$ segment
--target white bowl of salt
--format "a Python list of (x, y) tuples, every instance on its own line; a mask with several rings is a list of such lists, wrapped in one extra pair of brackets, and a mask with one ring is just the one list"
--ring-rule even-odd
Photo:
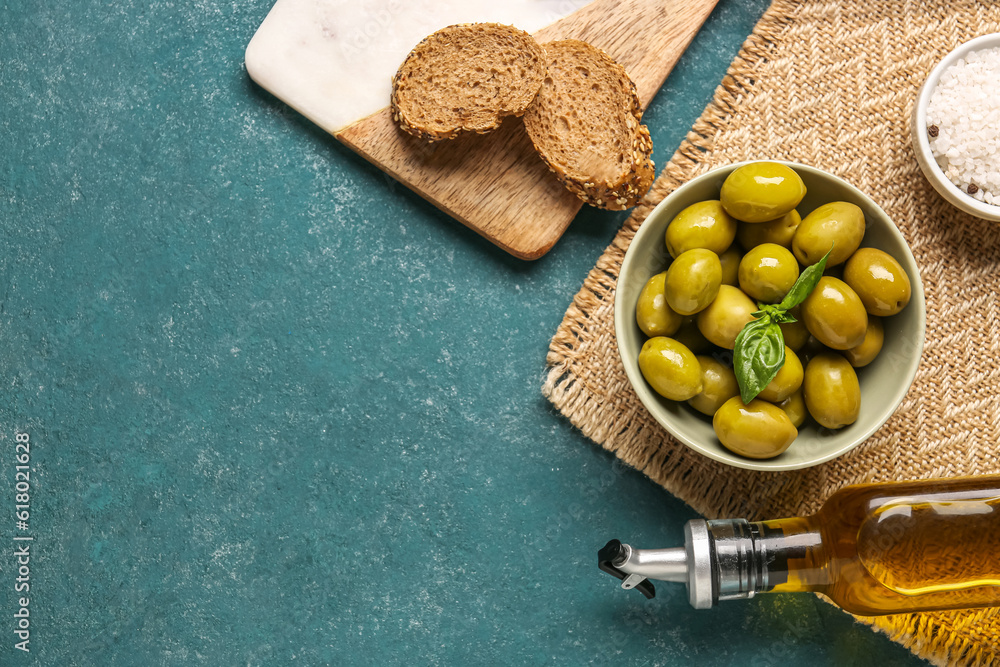
[(963, 44), (947, 55), (931, 72), (920, 91), (911, 117), (911, 135), (917, 160), (927, 179), (942, 197), (961, 210), (974, 216), (1000, 222), (1000, 32), (979, 37)]

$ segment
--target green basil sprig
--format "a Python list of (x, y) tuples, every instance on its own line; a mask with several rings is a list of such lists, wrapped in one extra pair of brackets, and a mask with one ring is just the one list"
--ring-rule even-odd
[(805, 269), (780, 303), (775, 305), (757, 303), (760, 309), (753, 314), (755, 319), (747, 323), (736, 338), (734, 352), (734, 368), (742, 400), (745, 404), (750, 402), (771, 382), (785, 362), (785, 344), (779, 324), (795, 322), (795, 318), (787, 312), (802, 303), (816, 286), (823, 273), (830, 251), (821, 260)]

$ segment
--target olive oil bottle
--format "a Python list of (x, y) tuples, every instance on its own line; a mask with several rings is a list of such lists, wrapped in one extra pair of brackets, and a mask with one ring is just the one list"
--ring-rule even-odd
[(649, 598), (655, 591), (648, 579), (686, 583), (690, 602), (696, 608), (710, 608), (719, 600), (749, 598), (760, 592), (820, 592), (847, 611), (861, 615), (872, 615), (991, 606), (1000, 606), (1000, 475), (850, 486), (837, 491), (813, 516), (754, 522), (742, 520), (692, 521), (685, 526), (685, 547), (668, 549), (635, 549), (614, 539), (599, 552), (599, 568), (621, 579), (623, 589), (637, 588)]

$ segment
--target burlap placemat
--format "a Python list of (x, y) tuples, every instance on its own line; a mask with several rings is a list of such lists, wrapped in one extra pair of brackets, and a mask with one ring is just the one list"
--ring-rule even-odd
[[(1000, 337), (997, 292), (1000, 287), (1000, 226), (959, 213), (940, 198), (922, 176), (912, 151), (907, 125), (920, 84), (939, 59), (959, 44), (981, 34), (1000, 31), (1000, 3), (953, 1), (776, 0), (755, 28), (704, 113), (640, 205), (588, 275), (552, 341), (547, 359), (550, 369), (542, 392), (586, 435), (708, 517), (776, 518), (814, 512), (833, 491), (852, 483), (1000, 472), (996, 451), (1000, 438)], [(723, 164), (762, 157), (799, 161), (837, 174), (870, 195), (900, 227), (920, 267), (927, 303), (927, 341), (915, 382), (895, 416), (865, 444), (835, 461), (791, 474), (742, 471), (707, 459), (679, 444), (651, 418), (630, 387), (617, 354), (613, 321), (614, 286), (626, 248), (652, 207), (683, 182)], [(920, 656), (942, 664), (1000, 664), (1000, 608), (979, 611), (898, 615), (864, 620)]]

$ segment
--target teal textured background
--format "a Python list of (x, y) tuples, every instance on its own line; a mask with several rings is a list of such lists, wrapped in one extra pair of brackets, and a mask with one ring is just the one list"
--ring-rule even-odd
[[(621, 590), (596, 568), (596, 549), (613, 536), (647, 546), (676, 544), (691, 510), (581, 437), (540, 395), (547, 346), (568, 304), (624, 216), (585, 210), (549, 255), (531, 264), (509, 257), (396, 184), (252, 83), (242, 67), (243, 50), (270, 7), (270, 1), (88, 2), (0, 2), (0, 434), (2, 471), (0, 526), (0, 663), (52, 665), (520, 664), (759, 665), (918, 664), (906, 651), (809, 596), (766, 597), (696, 613), (687, 607), (683, 590), (663, 585), (653, 602)], [(765, 0), (722, 0), (646, 115), (662, 167), (703, 107), (765, 6)], [(13, 443), (15, 431), (29, 432), (32, 442), (31, 655), (14, 650)]]

